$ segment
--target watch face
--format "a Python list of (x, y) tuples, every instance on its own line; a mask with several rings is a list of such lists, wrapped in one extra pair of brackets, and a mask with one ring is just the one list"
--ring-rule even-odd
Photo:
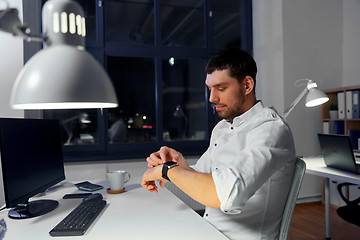
[(170, 181), (172, 181), (168, 178), (167, 174), (167, 171), (171, 168), (179, 165), (178, 164), (177, 162), (176, 162), (171, 161), (167, 162), (163, 164), (162, 173), (162, 177), (167, 180)]
[(170, 161), (163, 164), (167, 165), (168, 167), (172, 167), (178, 165), (176, 162)]

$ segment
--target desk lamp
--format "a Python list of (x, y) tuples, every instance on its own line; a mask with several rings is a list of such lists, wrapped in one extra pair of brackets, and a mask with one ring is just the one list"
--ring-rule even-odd
[(111, 81), (108, 75), (98, 62), (85, 50), (85, 41), (86, 31), (84, 14), (83, 10), (79, 4), (70, 0), (49, 0), (44, 5), (42, 12), (42, 22), (43, 34), (39, 36), (32, 35), (29, 28), (20, 22), (17, 9), (13, 8), (9, 8), (8, 1), (6, 9), (0, 11), (0, 30), (4, 31), (23, 38), (28, 41), (44, 42), (44, 48), (34, 55), (23, 67), (18, 75), (13, 88), (11, 99), (11, 104), (14, 109), (69, 109), (92, 108), (108, 108), (117, 106), (117, 97)]
[(298, 103), (301, 99), (303, 97), (306, 95), (305, 104), (306, 107), (312, 107), (320, 105), (328, 101), (329, 99), (324, 92), (323, 92), (317, 88), (317, 84), (311, 80), (309, 79), (300, 79), (295, 82), (295, 86), (300, 81), (304, 83), (301, 83), (301, 84), (296, 87), (298, 87), (302, 85), (306, 85), (305, 89), (301, 92), (299, 96), (298, 96), (284, 113), (283, 115), (285, 119)]
[(188, 119), (181, 107), (180, 105), (177, 105), (175, 110), (173, 114), (175, 118), (176, 117), (184, 118), (185, 123), (184, 125), (183, 134), (183, 138), (187, 137), (186, 136), (186, 134), (188, 123)]
[(65, 144), (65, 145), (69, 145), (70, 144), (73, 137), (73, 135), (72, 122), (76, 120), (77, 121), (78, 121), (82, 124), (86, 124), (91, 123), (91, 121), (88, 114), (86, 113), (82, 113), (63, 120), (61, 122), (68, 136), (68, 138)]

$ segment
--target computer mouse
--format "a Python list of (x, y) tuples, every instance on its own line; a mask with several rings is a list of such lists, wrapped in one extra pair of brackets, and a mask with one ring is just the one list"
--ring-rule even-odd
[(95, 193), (91, 195), (84, 198), (83, 201), (83, 202), (94, 201), (99, 201), (103, 199), (103, 196), (99, 193)]

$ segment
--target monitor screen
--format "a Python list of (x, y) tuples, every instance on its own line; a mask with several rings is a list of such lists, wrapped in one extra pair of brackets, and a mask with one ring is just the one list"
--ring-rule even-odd
[(46, 213), (54, 209), (58, 206), (58, 202), (54, 200), (45, 200), (29, 201), (29, 199), (35, 195), (42, 192), (65, 179), (61, 140), (59, 123), (57, 120), (0, 118), (0, 149), (4, 189), (6, 207), (13, 208), (9, 210), (9, 217), (14, 218), (26, 218), (38, 216)]

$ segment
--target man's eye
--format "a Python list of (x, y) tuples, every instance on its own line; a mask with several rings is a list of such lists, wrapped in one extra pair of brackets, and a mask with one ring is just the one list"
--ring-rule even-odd
[(223, 87), (219, 88), (218, 87), (218, 91), (224, 91), (226, 89)]

